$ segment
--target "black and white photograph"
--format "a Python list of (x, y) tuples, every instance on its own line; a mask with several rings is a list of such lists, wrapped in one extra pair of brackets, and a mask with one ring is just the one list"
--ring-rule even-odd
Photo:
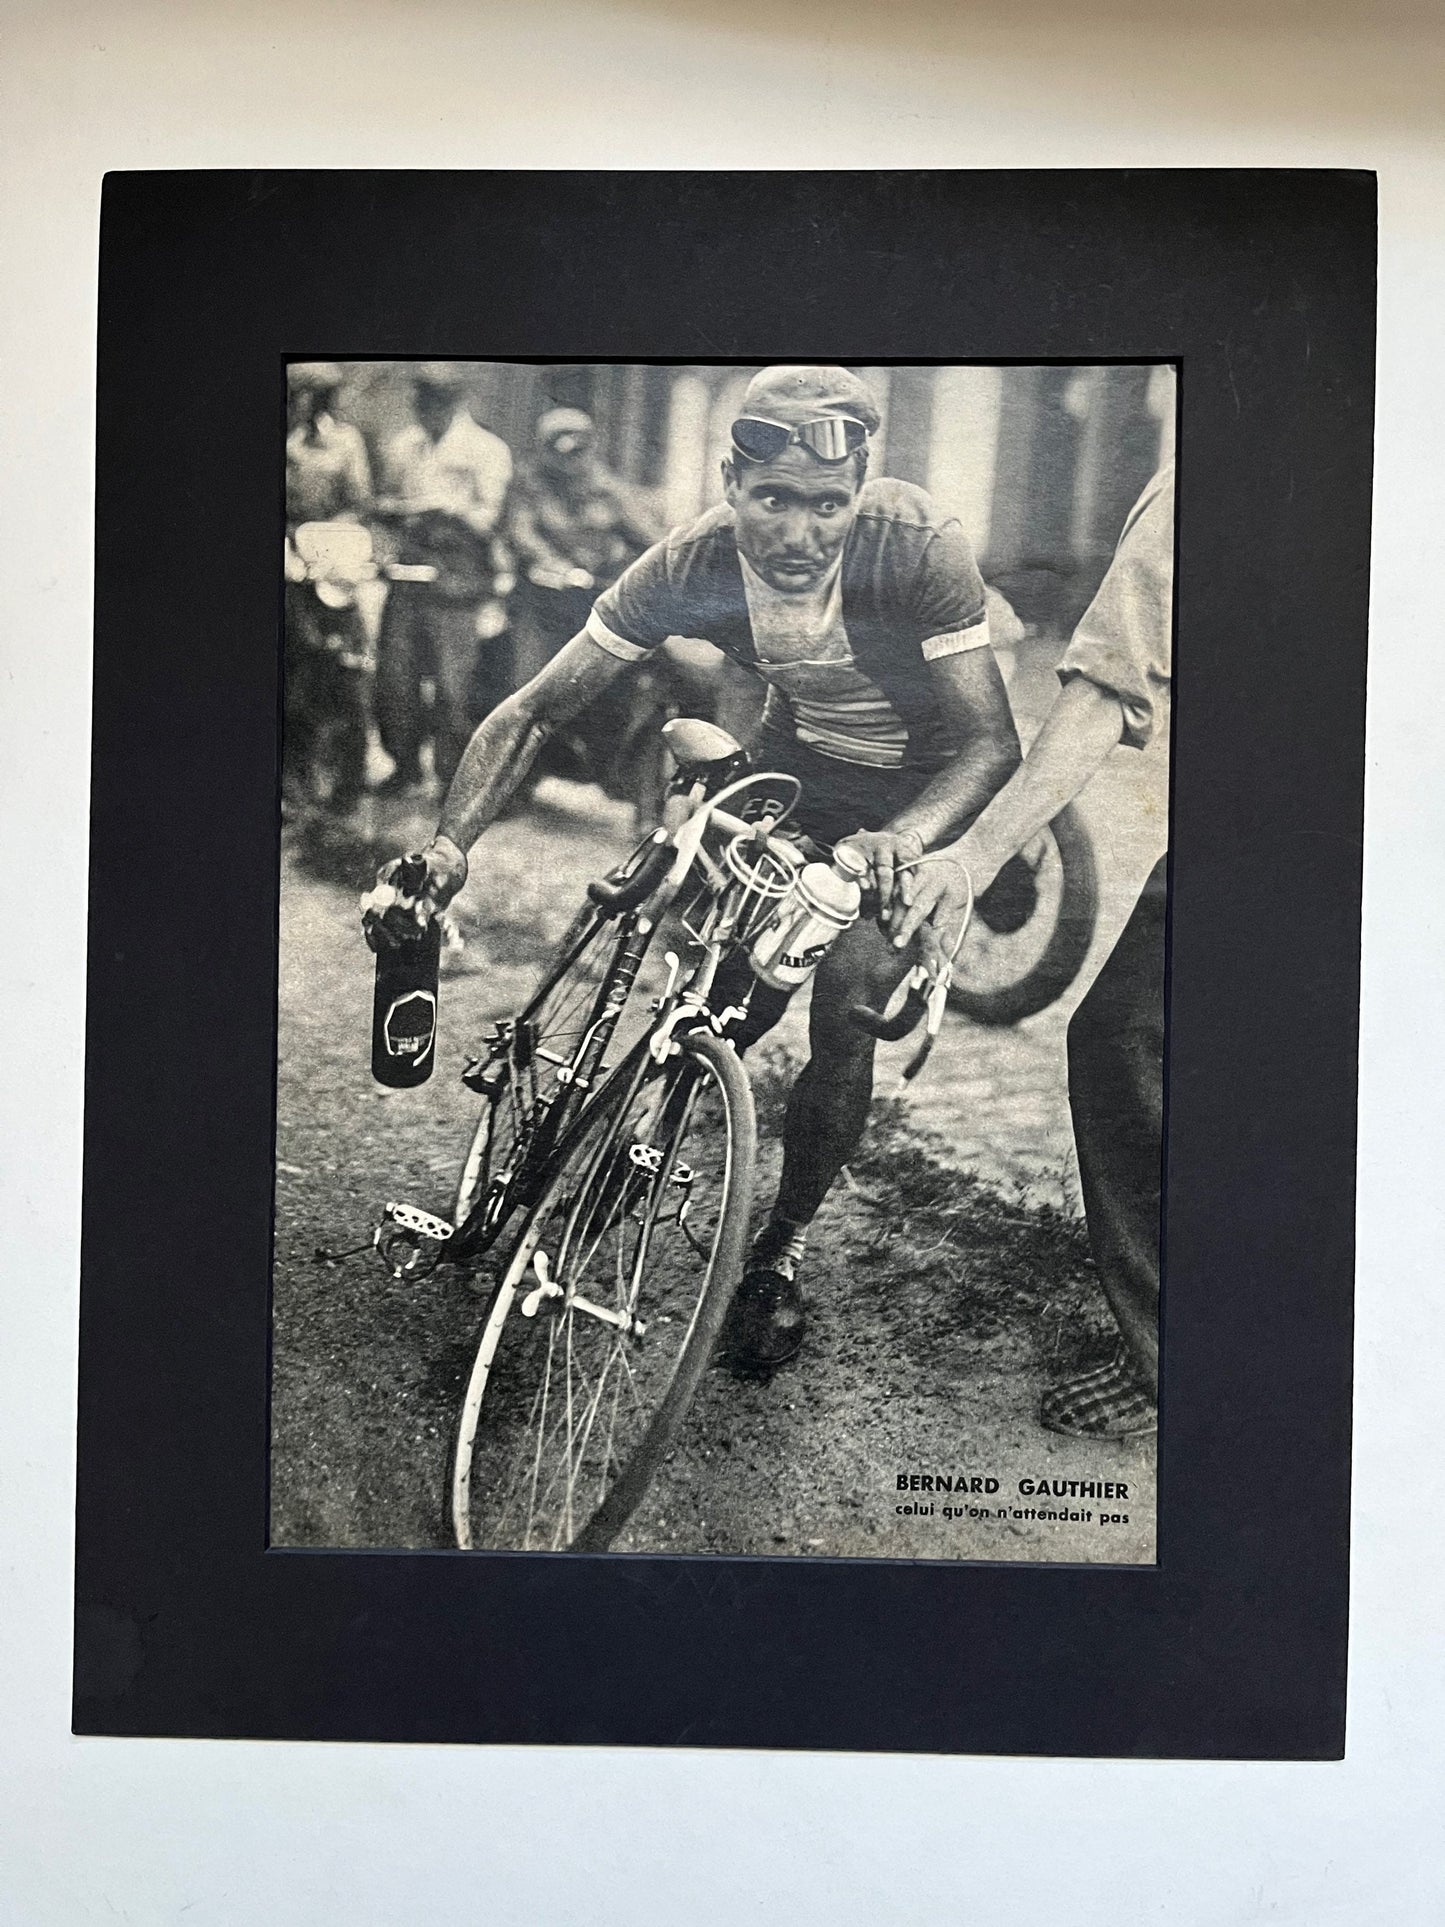
[(1174, 608), (1176, 369), (1168, 363), (856, 366), (780, 357), (756, 366), (294, 358), (285, 367), (281, 871), (269, 1533), (277, 1548), (548, 1550), (1144, 1565), (1155, 1562), (1169, 768)]

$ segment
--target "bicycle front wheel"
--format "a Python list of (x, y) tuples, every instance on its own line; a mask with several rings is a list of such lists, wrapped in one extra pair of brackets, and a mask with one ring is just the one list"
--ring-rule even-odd
[(451, 1524), (458, 1546), (479, 1549), (606, 1550), (643, 1500), (656, 1467), (676, 1439), (742, 1272), (755, 1174), (756, 1126), (750, 1083), (733, 1049), (700, 1029), (680, 1039), (681, 1051), (662, 1072), (623, 1066), (570, 1132), (489, 1308), (461, 1411), (450, 1489)]

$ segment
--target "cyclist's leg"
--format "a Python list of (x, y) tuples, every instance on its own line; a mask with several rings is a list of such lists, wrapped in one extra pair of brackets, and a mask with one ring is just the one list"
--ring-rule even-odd
[(911, 955), (900, 956), (871, 919), (843, 932), (817, 970), (810, 1016), (810, 1059), (792, 1088), (784, 1130), (784, 1162), (775, 1215), (794, 1225), (808, 1225), (862, 1134), (873, 1090), (875, 1040), (852, 1022), (848, 1012), (855, 1002), (883, 1008), (913, 964)]
[[(855, 1002), (882, 1009), (913, 963), (912, 954), (899, 954), (883, 936), (866, 898), (860, 920), (835, 941), (816, 972), (810, 1017), (811, 1058), (794, 1087), (785, 1128), (785, 1159), (777, 1213), (796, 1225), (809, 1223), (861, 1134), (872, 1092), (874, 1039), (851, 1022), (848, 1012)], [(797, 817), (800, 828), (826, 850), (859, 829), (880, 829), (929, 781), (925, 773), (909, 770), (885, 771), (841, 763), (764, 730), (761, 743), (770, 752), (766, 764), (798, 775), (804, 786)]]
[(861, 1137), (872, 1093), (875, 1041), (851, 1022), (848, 1013), (854, 1001), (882, 1008), (906, 973), (912, 958), (899, 956), (871, 919), (840, 935), (816, 974), (810, 1018), (811, 1055), (790, 1094), (783, 1132), (783, 1171), (776, 1203), (754, 1244), (733, 1317), (729, 1348), (735, 1364), (750, 1369), (780, 1365), (797, 1352), (807, 1328), (799, 1277), (808, 1230), (828, 1191)]
[(748, 955), (736, 951), (719, 968), (710, 999), (712, 1010), (720, 1012), (732, 1006), (744, 1008), (747, 1014), (726, 1033), (740, 1055), (776, 1027), (788, 1006), (794, 991), (776, 989), (760, 981), (753, 972)]
[[(775, 1365), (794, 1355), (802, 1341), (806, 1323), (798, 1275), (809, 1225), (862, 1133), (872, 1093), (875, 1041), (851, 1022), (848, 1012), (855, 1001), (882, 1008), (914, 961), (892, 949), (865, 906), (864, 918), (836, 940), (815, 976), (810, 1017), (811, 1057), (793, 1086), (785, 1121), (783, 1172), (776, 1204), (754, 1247), (736, 1304), (730, 1348), (735, 1361), (747, 1367)], [(778, 734), (765, 723), (759, 741), (758, 765), (797, 775), (804, 785), (796, 822), (816, 844), (826, 849), (860, 829), (880, 829), (928, 782), (926, 773), (910, 770), (882, 770), (839, 762)], [(749, 1020), (748, 1031), (760, 1035), (782, 1012), (765, 1010)]]

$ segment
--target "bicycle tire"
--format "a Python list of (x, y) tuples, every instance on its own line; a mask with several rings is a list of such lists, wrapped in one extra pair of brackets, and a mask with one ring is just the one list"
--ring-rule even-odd
[[(660, 1075), (648, 1076), (647, 1059), (625, 1062), (569, 1131), (487, 1310), (459, 1415), (448, 1492), (449, 1526), (459, 1548), (606, 1551), (633, 1516), (681, 1428), (743, 1270), (756, 1169), (756, 1123), (751, 1086), (735, 1051), (710, 1032), (699, 1029), (679, 1037), (680, 1053)], [(540, 1276), (535, 1253), (556, 1241), (557, 1282), (571, 1295), (603, 1242), (614, 1236), (624, 1251), (631, 1224), (640, 1228), (614, 1305), (603, 1309), (646, 1319), (645, 1335), (617, 1330), (567, 1303), (545, 1299), (527, 1319), (518, 1305)], [(669, 1192), (688, 1171), (686, 1205), (694, 1205), (698, 1173), (679, 1156), (695, 1120), (702, 1140), (720, 1135), (721, 1171), (706, 1181), (702, 1222), (712, 1224), (705, 1256), (688, 1277), (680, 1239), (661, 1254), (659, 1232), (687, 1219), (662, 1216)], [(549, 1387), (565, 1347), (565, 1419), (549, 1420)], [(664, 1143), (650, 1147), (638, 1136), (637, 1103), (644, 1098)], [(637, 1147), (660, 1150), (660, 1164), (644, 1181), (635, 1178)], [(623, 1374), (639, 1414), (625, 1407), (626, 1436), (616, 1439)], [(601, 1439), (593, 1439), (615, 1357), (619, 1361)], [(716, 1093), (722, 1116), (710, 1122), (698, 1101), (704, 1088)], [(575, 1358), (588, 1401), (579, 1415), (571, 1393)], [(560, 1491), (550, 1457), (565, 1454)]]
[(957, 975), (949, 989), (948, 1006), (982, 1025), (997, 1028), (1016, 1024), (1052, 1005), (1073, 983), (1083, 965), (1093, 939), (1098, 913), (1098, 875), (1092, 841), (1075, 806), (1067, 804), (1048, 826), (1058, 850), (1062, 874), (1062, 890), (1054, 925), (1043, 951), (1030, 969), (1013, 983), (993, 988), (972, 987)]

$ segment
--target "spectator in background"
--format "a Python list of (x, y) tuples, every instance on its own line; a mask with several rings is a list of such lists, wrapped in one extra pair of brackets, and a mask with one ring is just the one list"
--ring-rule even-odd
[(314, 803), (322, 783), (330, 783), (330, 802), (344, 808), (362, 791), (368, 730), (362, 673), (366, 650), (352, 583), (335, 577), (325, 565), (326, 543), (302, 538), (305, 557), (297, 546), (297, 530), (312, 525), (354, 523), (370, 509), (372, 492), (367, 451), (359, 429), (337, 418), (336, 405), (344, 374), (334, 363), (294, 363), (288, 370), (288, 431), (286, 441), (285, 638), (283, 760), (283, 793), (290, 803)]
[(358, 428), (336, 417), (336, 400), (343, 384), (343, 371), (335, 363), (295, 363), (288, 369), (288, 431), (286, 443), (286, 500), (288, 533), (301, 523), (359, 517), (371, 506), (371, 479), (365, 443)]
[[(376, 708), (381, 741), (396, 765), (383, 790), (402, 790), (421, 783), (421, 745), (430, 734), (437, 776), (448, 782), (472, 730), (468, 697), (483, 643), (495, 646), (506, 627), (505, 601), (512, 584), (498, 530), (513, 470), (507, 444), (475, 421), (463, 399), (464, 375), (450, 364), (419, 364), (413, 376), (414, 421), (390, 440), (382, 462), (386, 494), (377, 511), (391, 529), (395, 555), (386, 572), (392, 581), (379, 633)], [(427, 718), (423, 682), (433, 685), (432, 711)]]
[(663, 533), (662, 524), (645, 494), (606, 469), (597, 452), (595, 423), (584, 411), (560, 406), (545, 413), (537, 423), (534, 459), (515, 493), (508, 518), (508, 535), (525, 582), (517, 630), (516, 681), (528, 682), (585, 623), (595, 597)]

